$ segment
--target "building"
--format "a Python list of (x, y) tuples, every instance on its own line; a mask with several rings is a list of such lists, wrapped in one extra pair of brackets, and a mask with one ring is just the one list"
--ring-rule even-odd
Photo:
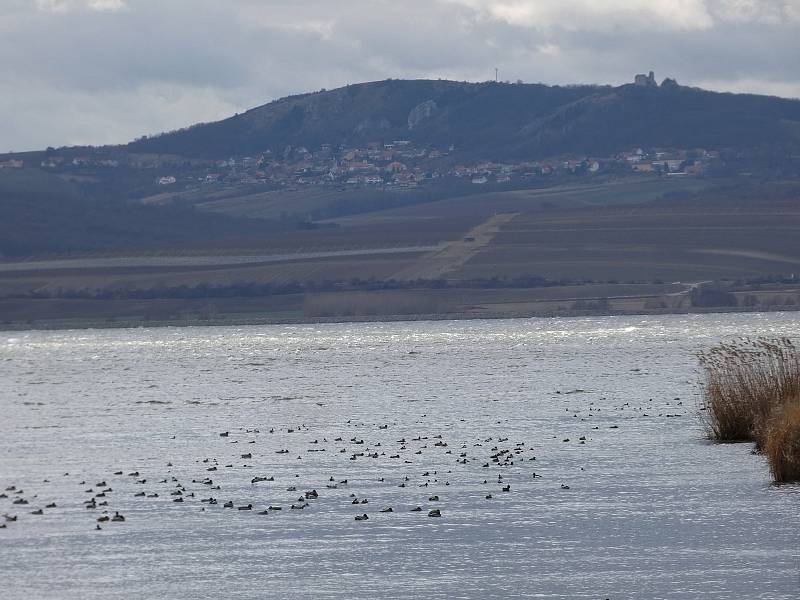
[(642, 87), (659, 87), (655, 80), (655, 76), (653, 71), (650, 71), (648, 75), (643, 74), (639, 74), (635, 75), (634, 85)]
[(64, 158), (59, 156), (55, 156), (53, 157), (49, 157), (40, 163), (42, 168), (53, 169), (58, 167), (64, 162)]

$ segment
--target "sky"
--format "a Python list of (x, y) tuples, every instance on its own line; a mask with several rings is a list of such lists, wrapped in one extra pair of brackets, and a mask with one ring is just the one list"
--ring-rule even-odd
[(287, 95), (388, 78), (441, 78), (475, 81), (493, 80), (496, 66), (502, 79), (553, 84), (630, 82), (636, 73), (654, 70), (658, 80), (671, 76), (681, 83), (716, 90), (800, 97), (800, 0), (0, 0), (0, 152), (29, 150), (61, 145), (122, 143), (141, 136), (226, 117)]

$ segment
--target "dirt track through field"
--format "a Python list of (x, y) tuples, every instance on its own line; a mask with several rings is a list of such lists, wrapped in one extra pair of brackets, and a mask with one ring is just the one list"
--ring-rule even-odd
[(462, 239), (448, 243), (444, 248), (424, 256), (419, 259), (418, 263), (401, 271), (393, 277), (398, 280), (439, 279), (463, 266), (468, 260), (488, 245), (497, 234), (502, 226), (516, 218), (521, 213), (501, 213), (495, 215), (467, 232)]

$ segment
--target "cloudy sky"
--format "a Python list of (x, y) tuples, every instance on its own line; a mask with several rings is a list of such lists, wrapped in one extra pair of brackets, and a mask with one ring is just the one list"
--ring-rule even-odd
[(753, 92), (800, 98), (800, 0), (0, 0), (0, 151), (36, 149), (52, 145), (118, 143), (146, 134), (217, 119), (289, 94), (384, 78), (447, 78), (479, 81), (493, 78), (497, 66), (503, 79), (556, 84), (585, 82), (619, 84), (631, 80), (634, 73), (654, 69), (659, 80), (668, 75), (682, 83), (719, 90)]

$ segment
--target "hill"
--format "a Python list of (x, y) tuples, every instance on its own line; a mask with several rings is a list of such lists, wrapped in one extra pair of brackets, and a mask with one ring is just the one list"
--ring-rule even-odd
[(281, 224), (208, 214), (183, 206), (152, 207), (91, 193), (76, 183), (42, 171), (26, 170), (0, 170), (0, 206), (3, 216), (0, 220), (0, 258), (41, 253), (78, 252), (122, 249), (166, 249), (245, 235), (261, 235), (277, 229), (293, 229), (294, 223)]
[[(631, 174), (632, 168), (618, 152), (641, 147), (647, 151), (637, 158), (661, 173), (658, 149), (683, 149), (667, 153), (678, 171), (706, 156), (694, 173), (731, 176), (748, 171), (765, 180), (796, 178), (800, 153), (800, 101), (773, 97), (716, 93), (680, 86), (669, 80), (661, 85), (571, 86), (414, 80), (385, 80), (284, 98), (224, 120), (111, 147), (50, 149), (6, 158), (6, 165), (24, 163), (25, 168), (0, 168), (0, 205), (6, 218), (0, 224), (0, 256), (99, 250), (250, 246), (251, 241), (311, 227), (320, 221), (405, 206), (417, 207), (446, 198), (478, 197), (504, 190), (546, 188), (566, 182), (597, 182)], [(450, 220), (459, 221), (467, 204), (460, 200), (451, 204)], [(589, 171), (587, 156), (598, 157), (598, 175)], [(572, 155), (577, 161), (551, 160)]]
[(283, 151), (287, 146), (356, 145), (374, 141), (406, 140), (443, 147), (453, 145), (460, 154), (491, 159), (518, 158), (543, 158), (561, 154), (604, 155), (633, 147), (726, 148), (770, 147), (782, 152), (800, 147), (800, 101), (765, 96), (718, 93), (678, 85), (670, 80), (659, 86), (550, 86), (535, 84), (479, 83), (420, 80), (385, 80), (284, 98), (220, 121), (135, 141), (127, 146), (127, 151), (209, 158), (251, 154), (268, 149)]

